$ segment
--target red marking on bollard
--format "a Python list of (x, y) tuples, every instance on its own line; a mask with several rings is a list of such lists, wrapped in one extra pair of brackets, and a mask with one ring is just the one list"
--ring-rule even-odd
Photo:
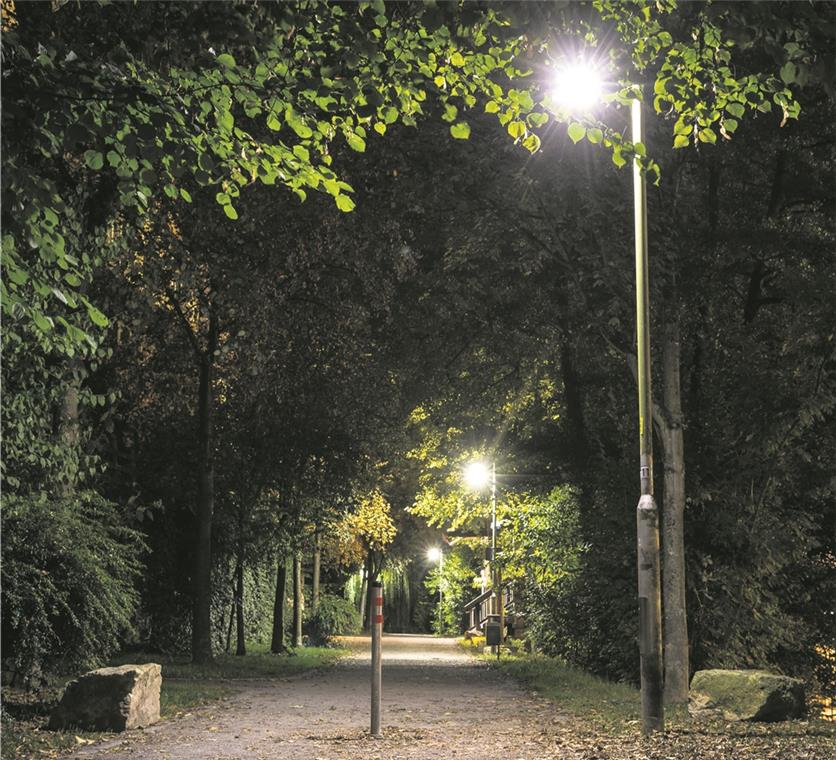
[(382, 596), (378, 596), (376, 600), (376, 605), (378, 606), (382, 606), (383, 604), (383, 600)]
[(382, 615), (378, 615), (377, 617), (376, 615), (375, 621), (376, 623), (381, 624), (383, 623), (383, 617)]

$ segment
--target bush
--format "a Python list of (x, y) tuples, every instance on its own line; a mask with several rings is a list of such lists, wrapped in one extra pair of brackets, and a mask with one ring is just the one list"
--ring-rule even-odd
[(11, 670), (29, 685), (35, 685), (43, 672), (67, 671), (94, 667), (118, 648), (122, 637), (131, 627), (132, 618), (138, 599), (134, 584), (141, 570), (140, 555), (144, 548), (140, 535), (125, 526), (116, 506), (93, 492), (85, 492), (66, 499), (51, 499), (45, 496), (5, 496), (2, 513), (2, 630), (4, 670)]
[(307, 620), (306, 627), (309, 643), (313, 646), (324, 646), (332, 642), (334, 637), (344, 635), (357, 635), (361, 629), (361, 622), (359, 613), (349, 601), (341, 597), (328, 594), (321, 594), (317, 611)]

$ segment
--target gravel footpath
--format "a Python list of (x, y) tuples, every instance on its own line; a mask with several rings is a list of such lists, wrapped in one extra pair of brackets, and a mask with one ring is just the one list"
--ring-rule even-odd
[(385, 635), (383, 645), (382, 740), (369, 737), (370, 666), (368, 638), (346, 639), (353, 654), (330, 668), (302, 676), (271, 681), (236, 681), (237, 695), (170, 721), (80, 750), (74, 758), (107, 757), (226, 760), (239, 759), (330, 760), (334, 758), (361, 758), (365, 760), (434, 760), (445, 757), (460, 760), (538, 760), (555, 757), (564, 760), (772, 760), (834, 760), (836, 747), (828, 738), (729, 735), (708, 730), (678, 731), (651, 740), (598, 733), (561, 712), (553, 703), (526, 692), (504, 676), (461, 651), (453, 640), (411, 635)]

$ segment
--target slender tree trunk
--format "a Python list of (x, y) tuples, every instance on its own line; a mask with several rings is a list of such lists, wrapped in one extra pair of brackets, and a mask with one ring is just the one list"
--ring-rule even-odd
[(276, 582), (276, 588), (274, 605), (272, 639), (271, 642), (271, 652), (275, 654), (279, 654), (285, 651), (284, 640), (284, 618), (287, 572), (287, 564), (286, 557), (282, 556), (278, 562)]
[(373, 560), (371, 551), (368, 551), (365, 565), (366, 567), (366, 583), (364, 603), (365, 615), (363, 625), (364, 629), (371, 630), (371, 619), (372, 611), (371, 607), (372, 585), (376, 579), (373, 570)]
[(225, 646), (224, 650), (226, 654), (229, 654), (231, 646), (232, 633), (235, 615), (235, 604), (234, 593), (232, 603), (230, 606), (229, 618), (226, 635)]
[(212, 658), (211, 633), (211, 539), (214, 502), (213, 423), (213, 399), (212, 390), (214, 353), (217, 341), (217, 322), (214, 310), (211, 310), (207, 348), (200, 358), (198, 413), (198, 458), (197, 535), (193, 584), (194, 588), (192, 631), (192, 660), (197, 663), (209, 662)]
[(245, 501), (246, 497), (242, 494), (238, 501), (237, 518), (238, 542), (237, 550), (235, 603), (236, 617), (236, 656), (246, 656), (246, 648), (244, 622), (244, 565), (245, 543), (244, 527), (245, 517)]
[(302, 569), (301, 554), (297, 549), (293, 556), (293, 639), (292, 646), (295, 648), (302, 646), (302, 623), (304, 603)]
[(320, 541), (321, 535), (318, 529), (315, 535), (315, 540), (313, 556), (312, 581), (312, 591), (311, 604), (312, 614), (316, 614), (319, 604), (320, 589), (321, 551)]
[(67, 458), (71, 461), (75, 461), (76, 472), (72, 476), (70, 472), (61, 473), (62, 476), (55, 485), (55, 491), (59, 497), (66, 498), (70, 497), (75, 491), (78, 474), (77, 470), (81, 437), (80, 432), (79, 409), (79, 386), (81, 381), (80, 376), (82, 365), (80, 360), (76, 358), (70, 361), (68, 366), (70, 371), (58, 409), (56, 437), (61, 444), (72, 452)]
[(236, 653), (237, 657), (246, 655), (243, 602), (244, 594), (244, 570), (243, 559), (239, 554), (236, 570), (236, 588), (235, 599), (236, 621), (236, 642), (237, 640)]
[(665, 674), (664, 697), (666, 703), (674, 705), (687, 703), (689, 683), (689, 656), (686, 602), (684, 526), (685, 512), (685, 476), (683, 418), (681, 403), (680, 358), (680, 326), (678, 320), (671, 320), (664, 325), (662, 337), (663, 391), (664, 420), (661, 428), (664, 462), (664, 487), (661, 532), (663, 560), (664, 652)]
[(361, 569), (361, 580), (360, 599), (359, 612), (362, 626), (365, 630), (366, 624), (365, 619), (366, 601), (366, 590), (368, 579), (366, 564), (367, 561), (364, 561), (364, 565)]

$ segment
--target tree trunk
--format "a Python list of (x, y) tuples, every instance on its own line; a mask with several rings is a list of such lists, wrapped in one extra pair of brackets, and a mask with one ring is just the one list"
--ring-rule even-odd
[(78, 469), (79, 463), (79, 449), (81, 440), (79, 414), (79, 386), (81, 381), (80, 376), (82, 365), (80, 360), (76, 358), (69, 361), (69, 376), (65, 384), (64, 391), (57, 413), (57, 439), (70, 453), (64, 455), (63, 460), (69, 465), (72, 461), (75, 472), (62, 472), (55, 487), (56, 494), (60, 497), (67, 498), (74, 494), (79, 475)]
[(672, 705), (687, 703), (689, 683), (689, 657), (686, 603), (684, 527), (685, 507), (685, 479), (683, 417), (681, 403), (680, 360), (680, 326), (677, 319), (665, 323), (662, 333), (663, 407), (660, 435), (663, 446), (664, 468), (664, 488), (661, 526), (664, 624), (665, 702)]
[(284, 640), (284, 617), (287, 571), (287, 566), (286, 557), (282, 556), (278, 563), (276, 582), (276, 588), (274, 605), (272, 639), (271, 640), (271, 652), (275, 654), (279, 654), (285, 651)]
[(365, 612), (366, 608), (366, 592), (368, 577), (366, 563), (365, 561), (361, 571), (361, 581), (360, 598), (359, 613), (362, 626), (365, 630), (366, 624)]
[(235, 609), (234, 588), (233, 590), (233, 598), (229, 613), (229, 619), (227, 627), (226, 637), (224, 650), (226, 654), (229, 654), (231, 645), (232, 632), (235, 616)]
[(363, 620), (363, 628), (370, 631), (372, 609), (371, 611), (371, 606), (372, 585), (375, 579), (373, 576), (372, 557), (370, 550), (367, 554), (365, 565), (365, 574), (366, 580), (364, 602), (364, 606), (365, 614)]
[(320, 540), (321, 536), (318, 530), (315, 534), (315, 541), (313, 557), (312, 580), (312, 590), (311, 605), (312, 613), (316, 614), (319, 605), (320, 587), (321, 553)]
[(194, 588), (192, 630), (192, 660), (196, 663), (206, 663), (212, 660), (211, 631), (211, 539), (214, 502), (213, 423), (213, 402), (212, 389), (214, 353), (217, 341), (217, 320), (213, 309), (210, 313), (209, 333), (206, 350), (200, 357), (198, 412), (198, 476), (196, 548), (193, 584)]
[(236, 588), (235, 599), (236, 621), (236, 642), (237, 640), (236, 653), (237, 656), (246, 656), (243, 603), (244, 591), (244, 571), (243, 558), (239, 555), (238, 561), (236, 567)]
[(301, 554), (297, 549), (293, 556), (293, 635), (292, 646), (295, 648), (302, 646), (302, 623), (304, 603), (302, 569)]

